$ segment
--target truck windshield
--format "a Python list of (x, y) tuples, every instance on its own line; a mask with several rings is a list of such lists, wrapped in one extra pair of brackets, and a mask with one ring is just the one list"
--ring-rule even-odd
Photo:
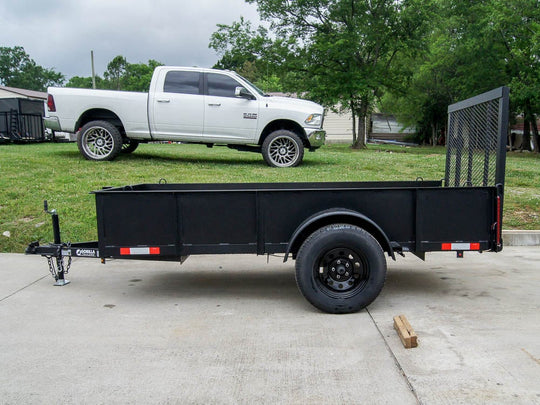
[(248, 80), (240, 75), (236, 73), (238, 77), (239, 77), (250, 85), (253, 89), (257, 91), (259, 95), (266, 97), (269, 97), (269, 95), (267, 94), (252, 83)]

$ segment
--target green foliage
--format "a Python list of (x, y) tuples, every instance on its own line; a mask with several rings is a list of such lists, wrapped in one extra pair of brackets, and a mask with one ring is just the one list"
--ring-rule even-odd
[(121, 82), (126, 73), (127, 67), (127, 61), (125, 57), (118, 55), (107, 65), (107, 69), (104, 74), (104, 78), (108, 83), (109, 88), (116, 90), (121, 90)]
[(210, 40), (210, 47), (216, 50), (221, 57), (217, 67), (241, 70), (248, 70), (256, 82), (273, 89), (285, 89), (302, 94), (329, 107), (337, 106), (342, 110), (352, 110), (353, 118), (357, 117), (360, 134), (356, 137), (356, 121), (353, 119), (354, 146), (364, 146), (364, 125), (376, 99), (388, 88), (393, 88), (401, 82), (395, 78), (404, 72), (395, 62), (398, 54), (413, 54), (423, 46), (423, 37), (430, 8), (430, 0), (409, 0), (403, 1), (383, 0), (372, 2), (353, 0), (310, 0), (291, 2), (284, 2), (276, 0), (246, 0), (251, 3), (257, 3), (261, 18), (271, 23), (269, 29), (262, 27), (254, 29), (243, 18), (229, 26), (220, 24)]
[[(65, 84), (65, 87), (78, 88), (88, 88), (88, 89), (93, 87), (92, 77), (85, 77), (75, 76), (71, 78), (70, 78), (68, 82)], [(96, 84), (96, 88), (102, 88), (104, 87), (103, 80), (101, 77), (97, 76), (95, 78)]]
[(35, 61), (26, 53), (23, 47), (17, 46), (13, 47), (0, 47), (0, 84), (7, 86), (31, 90), (42, 91), (46, 91), (48, 86), (61, 85), (65, 79), (64, 75), (53, 70), (37, 65)]
[(288, 73), (281, 65), (281, 59), (278, 60), (280, 53), (278, 49), (282, 44), (282, 40), (277, 39), (271, 40), (268, 29), (262, 26), (253, 29), (251, 23), (240, 16), (240, 21), (234, 22), (230, 25), (218, 24), (218, 30), (211, 35), (209, 47), (215, 50), (220, 58), (213, 68), (233, 70), (252, 82), (265, 91), (271, 92), (282, 91), (284, 78)]
[[(125, 57), (118, 55), (107, 65), (107, 69), (104, 74), (104, 80), (96, 75), (96, 87), (99, 89), (122, 90), (127, 91), (135, 91), (144, 92), (148, 91), (154, 69), (164, 64), (154, 60), (149, 60), (147, 64), (141, 63), (133, 64), (128, 62)], [(86, 88), (92, 88), (92, 78), (75, 76), (70, 79), (65, 87)]]
[(437, 7), (428, 41), (429, 47), (425, 53), (402, 62), (411, 65), (413, 74), (407, 83), (408, 92), (389, 91), (382, 100), (382, 109), (396, 113), (404, 124), (417, 127), (419, 131), (418, 141), (433, 143), (445, 132), (447, 106), (452, 103), (504, 85), (510, 85), (513, 114), (524, 113), (530, 122), (536, 122), (534, 112), (540, 112), (540, 54), (539, 50), (540, 28), (540, 10), (537, 0), (463, 2), (459, 0), (439, 0), (434, 3)]

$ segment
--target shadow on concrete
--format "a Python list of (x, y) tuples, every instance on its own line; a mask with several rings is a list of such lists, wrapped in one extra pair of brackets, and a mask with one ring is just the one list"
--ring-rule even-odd
[(216, 270), (200, 272), (191, 271), (187, 272), (178, 272), (156, 273), (138, 281), (130, 280), (128, 286), (136, 289), (139, 294), (154, 296), (181, 297), (191, 296), (208, 297), (239, 297), (248, 298), (252, 297), (274, 299), (289, 299), (300, 300), (302, 297), (296, 286), (294, 272), (281, 270), (269, 271), (246, 270), (240, 271)]

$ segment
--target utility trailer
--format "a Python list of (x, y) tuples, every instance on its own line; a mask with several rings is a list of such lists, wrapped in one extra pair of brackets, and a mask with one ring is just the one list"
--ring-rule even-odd
[(183, 261), (190, 255), (207, 254), (284, 254), (284, 262), (290, 257), (296, 260), (296, 280), (301, 293), (314, 306), (328, 313), (347, 313), (357, 311), (371, 303), (380, 293), (386, 277), (386, 255), (395, 260), (397, 254), (412, 253), (424, 260), (426, 251), (454, 251), (461, 258), (464, 251), (502, 251), (501, 235), (508, 112), (508, 89), (503, 87), (450, 106), (445, 179), (437, 181), (426, 181), (420, 178), (415, 181), (216, 184), (141, 184), (95, 190), (98, 242), (66, 243), (61, 241), (58, 214), (52, 210), (54, 243), (42, 246), (37, 242), (30, 243), (25, 253), (47, 256), (50, 270), (59, 285), (66, 285), (65, 275), (73, 257), (132, 259)]

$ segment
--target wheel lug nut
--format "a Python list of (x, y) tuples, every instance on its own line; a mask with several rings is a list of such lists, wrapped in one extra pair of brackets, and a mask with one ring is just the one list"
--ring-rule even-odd
[(337, 260), (337, 262), (336, 262), (338, 265), (341, 264), (341, 260)]
[(350, 267), (350, 264), (348, 262), (344, 265), (348, 268)]
[(349, 276), (349, 273), (347, 272), (346, 271), (345, 276)]
[(334, 267), (332, 267), (331, 271), (334, 272), (336, 271)]
[(337, 279), (340, 279), (342, 277), (339, 275), (337, 275)]

